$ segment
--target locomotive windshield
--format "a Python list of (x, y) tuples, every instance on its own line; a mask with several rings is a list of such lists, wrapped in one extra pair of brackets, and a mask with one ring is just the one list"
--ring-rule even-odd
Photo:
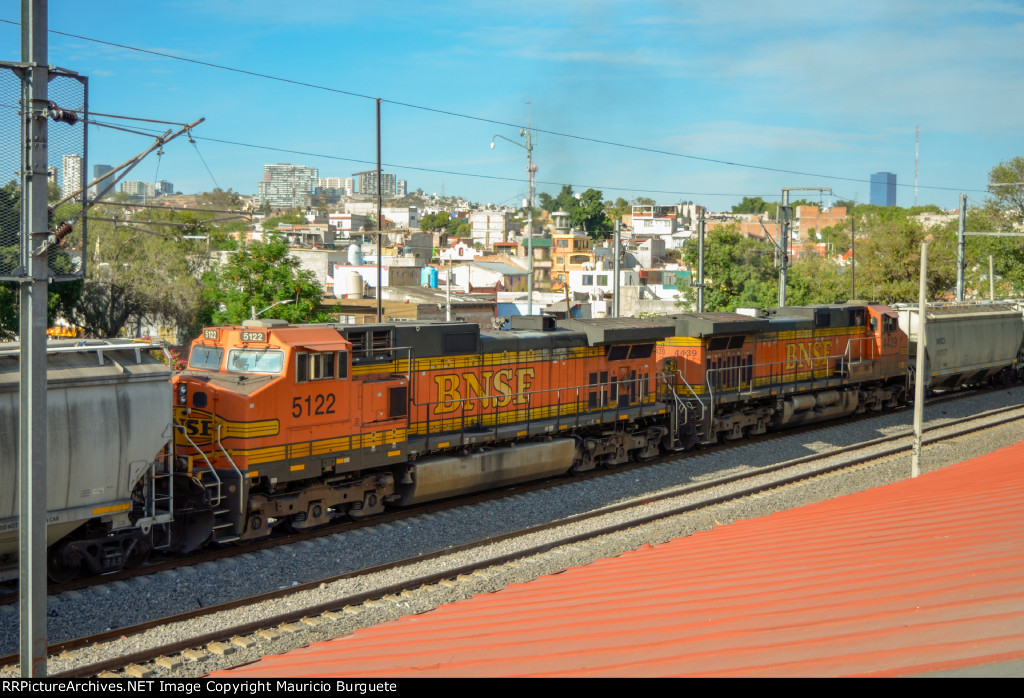
[(284, 352), (279, 350), (259, 349), (234, 349), (228, 352), (227, 368), (229, 372), (275, 374), (281, 373), (284, 365)]
[(220, 369), (224, 351), (221, 347), (197, 345), (193, 347), (189, 357), (188, 368), (215, 371)]

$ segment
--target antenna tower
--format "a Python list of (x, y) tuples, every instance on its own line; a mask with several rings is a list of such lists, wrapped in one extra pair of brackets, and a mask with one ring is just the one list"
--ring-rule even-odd
[(914, 202), (915, 208), (918, 204), (918, 171), (919, 149), (919, 126), (915, 126), (915, 179)]

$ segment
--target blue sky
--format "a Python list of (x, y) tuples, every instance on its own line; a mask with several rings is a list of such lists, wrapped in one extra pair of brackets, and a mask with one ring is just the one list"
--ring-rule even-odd
[[(500, 139), (489, 148), (494, 133), (520, 142), (517, 126), (530, 122), (538, 131), (534, 152), (539, 190), (556, 194), (562, 184), (602, 189), (606, 199), (652, 196), (660, 203), (692, 201), (723, 211), (747, 195), (779, 200), (781, 187), (832, 187), (837, 198), (868, 202), (870, 174), (883, 170), (898, 174), (898, 205), (914, 204), (915, 127), (920, 127), (919, 203), (955, 208), (961, 191), (980, 204), (991, 167), (1024, 153), (1024, 1), (963, 2), (898, 0), (822, 4), (817, 2), (531, 0), (478, 2), (403, 2), (162, 0), (153, 3), (49, 1), (49, 29), (324, 87), (318, 89), (166, 58), (50, 33), (50, 63), (88, 75), (92, 111), (182, 122), (206, 119), (195, 131), (196, 147), (182, 137), (138, 166), (129, 178), (170, 180), (183, 192), (205, 191), (218, 186), (253, 195), (264, 163), (285, 162), (318, 167), (322, 176), (348, 176), (375, 164), (375, 97), (382, 97), (383, 167), (428, 193), (457, 194), (481, 203), (518, 204), (525, 195), (525, 150)], [(146, 138), (91, 128), (89, 163), (118, 164), (148, 145)], [(19, 61), (18, 3), (9, 1), (0, 14), (0, 60)]]

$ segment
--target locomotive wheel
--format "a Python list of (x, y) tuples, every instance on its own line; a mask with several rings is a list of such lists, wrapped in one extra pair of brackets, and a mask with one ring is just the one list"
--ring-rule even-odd
[(81, 571), (81, 567), (77, 565), (67, 565), (61, 559), (59, 546), (53, 546), (47, 550), (47, 575), (51, 582), (58, 583), (62, 583), (70, 581), (78, 577)]

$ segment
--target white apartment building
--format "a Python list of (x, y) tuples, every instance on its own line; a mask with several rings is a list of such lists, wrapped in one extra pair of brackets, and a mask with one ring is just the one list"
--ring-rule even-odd
[(83, 176), (83, 162), (81, 156), (74, 154), (69, 154), (62, 157), (62, 185), (61, 187), (63, 196), (67, 196), (82, 189), (84, 185)]

